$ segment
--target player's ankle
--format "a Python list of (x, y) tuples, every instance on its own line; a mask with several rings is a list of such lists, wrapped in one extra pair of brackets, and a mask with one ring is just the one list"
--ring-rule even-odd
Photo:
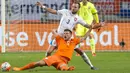
[(92, 53), (92, 56), (96, 56), (96, 53)]

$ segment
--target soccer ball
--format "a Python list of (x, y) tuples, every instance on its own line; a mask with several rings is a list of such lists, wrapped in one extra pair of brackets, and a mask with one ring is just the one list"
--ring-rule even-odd
[(5, 62), (1, 64), (1, 69), (3, 72), (8, 71), (11, 69), (11, 65), (7, 62)]

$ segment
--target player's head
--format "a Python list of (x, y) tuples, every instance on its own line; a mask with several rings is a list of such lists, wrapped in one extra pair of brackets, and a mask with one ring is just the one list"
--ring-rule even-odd
[(72, 36), (72, 31), (68, 29), (65, 29), (64, 32), (63, 36), (64, 40), (68, 41), (68, 39), (69, 41)]
[(74, 2), (78, 3), (82, 1), (83, 0), (74, 0)]
[(82, 0), (83, 4), (88, 4), (86, 3), (90, 0)]
[(76, 2), (72, 4), (71, 9), (72, 13), (75, 14), (77, 13), (80, 7), (80, 3), (76, 3)]

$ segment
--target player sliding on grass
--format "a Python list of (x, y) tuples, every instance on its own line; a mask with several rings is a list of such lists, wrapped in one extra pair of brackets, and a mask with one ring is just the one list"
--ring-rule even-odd
[[(60, 22), (60, 24), (57, 30), (58, 34), (61, 36), (63, 35), (64, 31), (64, 29), (68, 29), (72, 31), (76, 24), (78, 24), (78, 23), (82, 25), (87, 28), (91, 28), (92, 26), (87, 24), (83, 19), (76, 14), (80, 7), (80, 4), (78, 3), (73, 3), (71, 7), (71, 10), (64, 9), (60, 10), (57, 10), (57, 11), (53, 9), (49, 8), (48, 8), (39, 2), (37, 2), (37, 5), (49, 12), (53, 14), (62, 15)], [(75, 49), (75, 51), (79, 53), (85, 62), (90, 66), (92, 70), (93, 70), (97, 69), (91, 64), (91, 62), (85, 53), (86, 52), (84, 52), (79, 49)], [(56, 49), (57, 47), (54, 43), (53, 45), (51, 41), (51, 45), (50, 45), (48, 50), (47, 51), (47, 55), (45, 56), (49, 56), (51, 53), (51, 51)], [(97, 24), (97, 25), (93, 27), (93, 29), (96, 28), (101, 27), (105, 24)]]
[[(37, 2), (37, 5), (49, 12), (53, 14), (63, 15), (62, 16), (62, 17), (60, 21), (60, 26), (59, 24), (58, 30), (57, 30), (59, 35), (62, 36), (64, 29), (68, 29), (73, 30), (74, 26), (79, 23), (85, 27), (89, 28), (92, 26), (87, 24), (86, 23), (81, 17), (80, 17), (76, 14), (80, 7), (79, 3), (73, 3), (71, 7), (71, 10), (64, 9), (60, 10), (57, 10), (57, 11), (53, 9), (48, 8), (40, 3), (41, 2)], [(89, 59), (85, 53), (79, 49), (75, 49), (75, 51), (79, 53), (85, 62), (90, 66), (92, 70), (93, 70), (97, 69), (95, 68), (94, 67), (91, 63)], [(48, 51), (47, 52), (47, 56), (48, 56), (52, 53), (49, 51), (56, 49), (56, 45), (55, 47), (54, 44), (51, 44), (49, 47)], [(92, 28), (96, 28), (104, 26), (102, 25), (104, 24), (101, 24), (97, 25), (94, 27)]]
[(58, 70), (63, 70), (67, 71), (70, 70), (74, 70), (75, 68), (74, 66), (70, 66), (69, 68), (68, 63), (71, 59), (75, 46), (85, 39), (86, 39), (86, 38), (89, 34), (91, 30), (90, 28), (89, 30), (86, 34), (84, 38), (81, 39), (77, 38), (72, 38), (72, 31), (68, 29), (65, 29), (63, 35), (61, 36), (55, 31), (57, 30), (53, 30), (53, 36), (55, 37), (58, 48), (55, 54), (51, 56), (46, 57), (40, 61), (36, 62), (33, 62), (26, 65), (22, 67), (18, 68), (19, 67), (14, 67), (13, 69), (14, 71), (18, 71), (25, 70), (33, 68), (40, 66), (40, 67), (45, 66), (53, 66)]

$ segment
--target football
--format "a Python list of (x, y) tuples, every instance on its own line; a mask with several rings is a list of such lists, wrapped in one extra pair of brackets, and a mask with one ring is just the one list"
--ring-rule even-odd
[(1, 71), (6, 72), (4, 71), (9, 71), (11, 69), (11, 65), (7, 62), (5, 62), (1, 64)]

